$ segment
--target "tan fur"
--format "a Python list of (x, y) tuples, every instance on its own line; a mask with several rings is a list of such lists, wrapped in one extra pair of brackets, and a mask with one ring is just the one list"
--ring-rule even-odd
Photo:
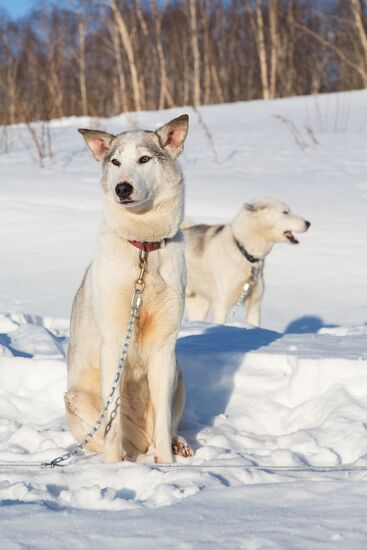
[(156, 327), (156, 320), (153, 312), (144, 312), (141, 316), (137, 324), (136, 332), (138, 340), (140, 345), (144, 345), (154, 338), (155, 331)]

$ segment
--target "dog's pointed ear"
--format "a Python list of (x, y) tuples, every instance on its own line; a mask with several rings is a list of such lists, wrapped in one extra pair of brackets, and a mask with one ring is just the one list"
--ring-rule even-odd
[(249, 203), (245, 203), (244, 205), (244, 209), (250, 212), (255, 213), (266, 208), (266, 206), (264, 203), (260, 202), (253, 202)]
[(87, 145), (92, 152), (94, 156), (97, 161), (103, 161), (110, 148), (112, 140), (115, 136), (102, 131), (85, 129), (78, 129), (78, 131), (83, 137)]
[(188, 132), (189, 118), (187, 114), (185, 114), (172, 120), (160, 128), (155, 132), (159, 139), (161, 147), (166, 150), (174, 159), (182, 152), (184, 147), (183, 145)]

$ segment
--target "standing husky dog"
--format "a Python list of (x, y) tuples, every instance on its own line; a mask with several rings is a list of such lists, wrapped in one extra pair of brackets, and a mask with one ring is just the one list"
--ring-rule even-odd
[(310, 223), (292, 213), (286, 204), (268, 198), (243, 206), (231, 224), (225, 225), (195, 225), (184, 229), (188, 275), (186, 299), (187, 313), (189, 320), (204, 320), (210, 312), (214, 323), (224, 323), (229, 313), (239, 297), (244, 284), (251, 276), (252, 271), (256, 271), (257, 279), (245, 301), (247, 307), (246, 322), (256, 326), (260, 325), (260, 306), (264, 290), (263, 275), (263, 260), (275, 243), (283, 242), (298, 243), (292, 232), (304, 232), (308, 230)]
[(68, 390), (65, 396), (68, 423), (75, 438), (80, 442), (96, 420), (111, 389), (128, 323), (133, 285), (139, 274), (139, 248), (149, 250), (143, 300), (121, 382), (120, 395), (115, 396), (110, 411), (117, 411), (119, 400), (121, 413), (106, 421), (86, 448), (92, 451), (104, 451), (104, 462), (114, 462), (144, 454), (153, 443), (155, 461), (159, 463), (172, 462), (172, 452), (188, 457), (193, 453), (184, 440), (176, 436), (176, 429), (184, 408), (184, 389), (182, 372), (176, 365), (175, 344), (183, 313), (185, 280), (184, 244), (180, 227), (183, 214), (184, 192), (182, 175), (175, 158), (181, 153), (188, 129), (188, 115), (183, 115), (168, 123), (155, 132), (143, 131), (131, 131), (114, 136), (100, 131), (79, 130), (95, 158), (103, 164), (102, 185), (104, 217), (93, 262), (88, 268), (74, 301), (71, 322), (71, 334), (68, 358)]

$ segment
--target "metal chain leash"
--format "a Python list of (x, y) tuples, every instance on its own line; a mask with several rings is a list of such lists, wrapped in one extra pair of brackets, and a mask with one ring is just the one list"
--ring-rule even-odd
[[(142, 302), (142, 297), (145, 287), (144, 275), (146, 270), (148, 253), (147, 251), (140, 249), (139, 258), (139, 265), (140, 273), (138, 279), (135, 280), (131, 300), (131, 309), (126, 334), (119, 361), (118, 367), (116, 371), (110, 393), (99, 417), (90, 431), (86, 435), (80, 444), (70, 451), (59, 456), (48, 462), (42, 464), (41, 466), (45, 468), (53, 468), (57, 466), (83, 451), (84, 447), (91, 441), (95, 434), (100, 428), (103, 422), (106, 417), (116, 391), (119, 387), (122, 373), (125, 366), (129, 348), (132, 340), (133, 331), (138, 312)], [(117, 415), (117, 405), (113, 412)]]
[(250, 275), (245, 282), (242, 289), (241, 293), (230, 314), (226, 322), (232, 322), (236, 314), (238, 309), (243, 303), (248, 295), (256, 284), (258, 280), (259, 275), (262, 269), (262, 262), (256, 267), (252, 266)]

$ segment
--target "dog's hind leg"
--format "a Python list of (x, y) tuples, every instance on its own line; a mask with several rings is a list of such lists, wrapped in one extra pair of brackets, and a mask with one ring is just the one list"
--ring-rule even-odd
[[(68, 423), (70, 430), (77, 441), (81, 442), (85, 436), (91, 429), (100, 414), (102, 406), (102, 401), (100, 397), (95, 394), (82, 391), (71, 388), (70, 390), (66, 392), (64, 398), (66, 409)], [(85, 448), (92, 452), (103, 452), (104, 433), (106, 422), (104, 422), (101, 427), (96, 433), (91, 441)]]
[(254, 326), (260, 326), (261, 319), (260, 310), (261, 303), (264, 291), (264, 284), (262, 278), (260, 278), (248, 298), (245, 302), (246, 311), (245, 318), (246, 322)]
[(122, 430), (123, 436), (123, 446), (130, 460), (135, 460), (138, 455), (146, 453), (152, 443), (154, 436), (154, 415), (150, 395), (147, 377), (143, 376), (135, 378), (131, 377), (131, 371), (127, 380), (123, 387), (123, 391), (121, 395)]
[(212, 309), (212, 321), (217, 324), (225, 324), (227, 318), (228, 312), (228, 307), (226, 303), (222, 301), (218, 301), (213, 304)]
[(205, 321), (206, 317), (207, 317), (209, 308), (209, 304), (208, 300), (197, 294), (191, 293), (186, 294), (186, 308), (187, 316), (189, 321)]
[(181, 368), (177, 365), (177, 382), (172, 404), (172, 450), (174, 454), (186, 457), (193, 456), (193, 452), (186, 440), (182, 437), (177, 435), (177, 428), (183, 414), (185, 403), (185, 391), (183, 374)]

